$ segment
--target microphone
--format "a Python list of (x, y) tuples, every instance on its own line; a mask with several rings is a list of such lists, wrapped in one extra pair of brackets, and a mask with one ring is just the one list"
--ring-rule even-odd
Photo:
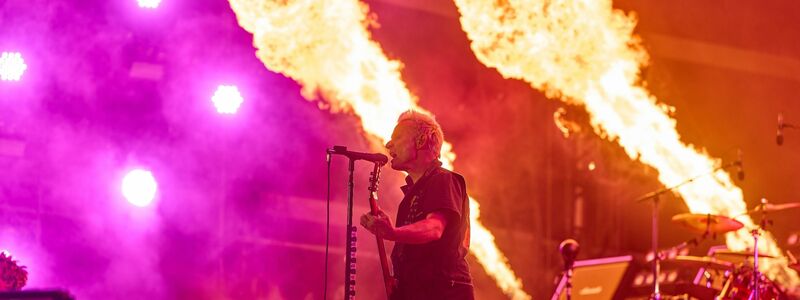
[(779, 146), (783, 144), (783, 129), (785, 125), (784, 122), (782, 113), (779, 113), (778, 116), (777, 127), (776, 142)]
[(345, 156), (353, 160), (363, 160), (368, 161), (382, 165), (386, 164), (388, 161), (388, 156), (378, 153), (365, 153), (352, 151), (348, 151), (345, 146), (335, 146), (331, 149), (326, 149), (327, 154), (336, 154)]
[(735, 164), (737, 167), (737, 177), (740, 181), (744, 181), (745, 177), (743, 166), (743, 153), (740, 148), (737, 151), (737, 162), (736, 160)]
[(565, 269), (571, 269), (580, 248), (578, 242), (573, 239), (567, 239), (563, 241), (559, 246), (559, 250), (564, 260), (565, 265)]

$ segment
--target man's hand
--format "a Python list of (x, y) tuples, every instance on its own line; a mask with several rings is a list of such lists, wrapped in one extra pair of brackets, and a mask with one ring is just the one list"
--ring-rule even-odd
[(394, 240), (395, 230), (391, 220), (387, 214), (383, 211), (379, 210), (377, 215), (373, 214), (369, 212), (362, 215), (360, 221), (361, 225), (369, 231), (374, 234), (378, 237), (390, 240)]

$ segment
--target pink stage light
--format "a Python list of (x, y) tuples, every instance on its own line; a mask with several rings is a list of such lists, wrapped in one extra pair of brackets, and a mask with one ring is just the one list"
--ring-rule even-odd
[(137, 0), (138, 2), (139, 7), (143, 8), (154, 9), (158, 7), (161, 1), (162, 0)]
[(228, 85), (220, 85), (212, 97), (212, 101), (214, 104), (218, 113), (225, 114), (235, 114), (238, 110), (240, 106), (243, 101), (243, 98), (240, 93), (236, 86)]
[(19, 81), (27, 67), (20, 53), (18, 52), (3, 52), (0, 55), (0, 80), (7, 81)]
[(134, 169), (126, 174), (122, 181), (122, 193), (129, 203), (139, 207), (144, 207), (149, 205), (154, 200), (157, 190), (157, 183), (151, 172), (143, 169)]

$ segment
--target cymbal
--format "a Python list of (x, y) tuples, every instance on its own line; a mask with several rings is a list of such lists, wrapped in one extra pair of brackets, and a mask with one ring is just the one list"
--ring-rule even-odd
[(800, 202), (790, 202), (792, 203), (778, 204), (774, 204), (768, 203), (763, 205), (759, 205), (752, 209), (747, 212), (751, 214), (763, 212), (774, 212), (786, 210), (796, 208), (800, 208)]
[[(727, 250), (719, 250), (714, 253), (714, 256), (721, 255), (731, 256), (734, 257), (749, 258), (754, 256), (752, 252), (746, 252)], [(763, 254), (759, 253), (759, 258), (775, 258), (775, 256), (766, 254)]]
[(716, 215), (686, 213), (673, 216), (672, 221), (689, 229), (702, 233), (708, 231), (712, 233), (723, 233), (737, 230), (745, 226), (740, 222), (728, 217)]
[(721, 261), (714, 258), (708, 257), (686, 256), (677, 256), (672, 259), (664, 260), (663, 262), (669, 265), (674, 265), (679, 267), (692, 268), (701, 268), (717, 270), (730, 270), (734, 268), (734, 264), (725, 261)]

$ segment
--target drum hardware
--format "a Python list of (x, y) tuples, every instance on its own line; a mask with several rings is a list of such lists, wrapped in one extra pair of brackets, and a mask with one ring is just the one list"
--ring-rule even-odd
[[(764, 299), (782, 299), (783, 294), (780, 288), (759, 271), (758, 267), (759, 259), (772, 259), (776, 256), (758, 252), (758, 243), (762, 231), (773, 224), (767, 217), (767, 213), (800, 208), (800, 203), (791, 203), (776, 205), (769, 204), (766, 199), (762, 199), (758, 206), (746, 212), (746, 214), (761, 214), (759, 225), (749, 231), (755, 241), (752, 250), (743, 252), (727, 250), (719, 250), (714, 252), (713, 257), (677, 256), (670, 259), (664, 259), (664, 250), (653, 257), (661, 259), (668, 268), (674, 268), (699, 269), (693, 283), (696, 288), (705, 288), (719, 291), (715, 299), (753, 300)], [(731, 232), (745, 227), (742, 223), (730, 217), (707, 214), (688, 214), (673, 215), (672, 222), (684, 228), (696, 232), (702, 232), (701, 241), (710, 236), (716, 238), (716, 234)], [(693, 244), (697, 244), (699, 238), (695, 238), (670, 249), (684, 249)], [(789, 266), (800, 272), (800, 264), (793, 257), (792, 253), (787, 253), (793, 263)], [(743, 258), (744, 262), (740, 265), (719, 258), (722, 257)], [(746, 259), (753, 259), (751, 263)]]
[(685, 268), (702, 268), (708, 270), (716, 270), (729, 271), (734, 269), (734, 264), (709, 257), (687, 256), (678, 256), (673, 259), (664, 261), (670, 263), (670, 264)]
[[(790, 202), (792, 203), (778, 204), (764, 203), (763, 205), (759, 205), (755, 208), (748, 211), (748, 214), (754, 214), (764, 212), (777, 212), (796, 208), (800, 208), (800, 202)], [(766, 199), (761, 199), (764, 200)]]
[[(753, 245), (752, 250), (744, 251), (739, 251), (723, 250), (717, 251), (712, 255), (719, 260), (735, 261), (730, 259), (724, 259), (721, 257), (736, 258), (741, 258), (742, 263), (741, 267), (735, 269), (733, 276), (727, 281), (719, 296), (725, 299), (750, 299), (754, 300), (763, 299), (778, 299), (782, 297), (782, 291), (763, 274), (759, 271), (759, 265), (760, 259), (773, 259), (777, 256), (761, 253), (758, 247), (760, 237), (762, 232), (769, 226), (773, 225), (772, 221), (767, 216), (768, 213), (785, 211), (791, 209), (800, 208), (800, 203), (796, 202), (781, 204), (772, 204), (768, 203), (767, 199), (762, 198), (757, 206), (739, 215), (760, 215), (760, 220), (757, 226), (751, 229), (750, 233), (753, 238)], [(787, 251), (787, 255), (790, 261), (789, 267), (798, 270), (800, 266), (793, 257), (792, 253)], [(752, 258), (752, 263), (748, 262)]]
[(742, 223), (732, 218), (718, 215), (706, 214), (696, 214), (686, 213), (673, 216), (672, 219), (673, 223), (679, 224), (685, 228), (697, 232), (704, 232), (704, 234), (713, 234), (724, 233), (732, 231), (735, 231), (744, 227)]
[[(658, 227), (659, 205), (660, 196), (692, 182), (700, 178), (713, 174), (719, 170), (741, 165), (741, 161), (735, 161), (717, 167), (708, 172), (688, 179), (675, 185), (652, 192), (644, 195), (639, 198), (635, 202), (639, 203), (643, 202), (652, 201), (652, 218), (651, 249), (654, 254), (653, 265), (653, 278), (659, 278), (660, 274), (660, 263), (661, 259), (658, 244)], [(652, 299), (661, 300), (661, 294), (658, 280), (653, 280), (653, 290)]]
[[(772, 300), (781, 299), (785, 299), (785, 295), (778, 285), (773, 282), (763, 274), (756, 275), (753, 270), (753, 264), (747, 259), (753, 259), (755, 253), (747, 251), (743, 252), (738, 251), (722, 250), (718, 250), (714, 249), (708, 254), (718, 262), (724, 262), (733, 266), (733, 269), (726, 271), (721, 282), (718, 274), (713, 280), (713, 287), (719, 290), (718, 295), (715, 299), (722, 300), (748, 300), (757, 298)], [(775, 256), (769, 255), (759, 254), (759, 259), (771, 259)], [(698, 275), (698, 284), (708, 284), (708, 281)], [(759, 285), (756, 287), (756, 276), (758, 276), (757, 281)], [(734, 260), (730, 258), (736, 258), (739, 260)]]
[[(706, 231), (701, 235), (688, 240), (681, 243), (675, 246), (661, 250), (658, 254), (662, 261), (666, 259), (674, 259), (678, 257), (687, 255), (690, 248), (698, 246), (700, 242), (704, 241), (710, 235), (710, 231)], [(652, 262), (655, 256), (652, 252), (648, 252), (646, 256), (646, 262)]]
[(742, 266), (734, 271), (732, 275), (726, 282), (724, 287), (721, 291), (718, 299), (732, 299), (734, 300), (755, 299), (759, 298), (772, 300), (777, 299), (783, 299), (783, 294), (779, 287), (777, 286), (762, 274), (758, 274), (758, 288), (755, 287), (755, 276), (753, 270), (748, 266)]
[[(731, 217), (711, 214), (695, 214), (689, 213), (676, 215), (671, 218), (672, 222), (690, 231), (699, 233), (698, 236), (673, 247), (649, 252), (645, 257), (645, 261), (653, 264), (631, 273), (630, 284), (625, 292), (629, 299), (644, 299), (649, 292), (649, 299), (670, 299), (671, 295), (685, 295), (691, 299), (744, 300), (770, 300), (787, 299), (785, 291), (759, 271), (759, 260), (777, 258), (774, 254), (759, 253), (758, 245), (761, 233), (773, 224), (766, 214), (800, 208), (800, 203), (791, 203), (776, 205), (770, 204), (763, 198), (757, 207), (747, 210), (745, 214), (761, 214), (758, 225), (748, 229), (754, 240), (753, 247), (747, 251), (713, 250), (706, 256), (686, 256), (687, 251), (710, 237), (716, 239), (717, 235), (735, 231), (746, 227), (743, 223)], [(653, 200), (653, 249), (657, 249), (658, 225), (658, 197), (667, 191), (677, 188), (677, 186), (645, 195), (637, 201)], [(786, 254), (790, 261), (790, 267), (800, 273), (800, 264), (788, 250)]]
[[(672, 216), (672, 222), (678, 224), (689, 230), (703, 233), (699, 236), (693, 238), (673, 247), (660, 251), (658, 256), (662, 259), (675, 259), (679, 257), (684, 257), (691, 260), (686, 254), (691, 247), (696, 246), (701, 242), (705, 240), (710, 236), (716, 240), (716, 233), (723, 233), (737, 230), (743, 227), (742, 223), (727, 217), (708, 214), (694, 214), (689, 213)], [(648, 254), (648, 261), (651, 261), (652, 252)]]
[(761, 213), (761, 219), (758, 226), (750, 231), (754, 241), (753, 248), (753, 254), (752, 287), (750, 294), (750, 299), (759, 300), (762, 293), (762, 275), (759, 269), (759, 252), (758, 243), (761, 232), (766, 229), (767, 224), (773, 224), (767, 218), (767, 214), (770, 210), (767, 209), (768, 202), (766, 198), (762, 198), (759, 206), (755, 210)]
[[(753, 252), (732, 251), (730, 250), (720, 250), (714, 253), (715, 256), (726, 256), (742, 258), (747, 259), (755, 256)], [(761, 253), (760, 255), (759, 253), (759, 258), (766, 259), (776, 258), (774, 257), (776, 256)]]
[[(722, 261), (709, 257), (685, 256), (678, 256), (673, 259), (666, 261), (667, 264), (683, 269), (696, 269), (697, 271), (691, 283), (695, 286), (702, 288), (703, 291), (707, 291), (704, 295), (716, 295), (724, 286), (730, 277), (735, 267), (733, 263)], [(691, 294), (697, 294), (696, 292)]]

